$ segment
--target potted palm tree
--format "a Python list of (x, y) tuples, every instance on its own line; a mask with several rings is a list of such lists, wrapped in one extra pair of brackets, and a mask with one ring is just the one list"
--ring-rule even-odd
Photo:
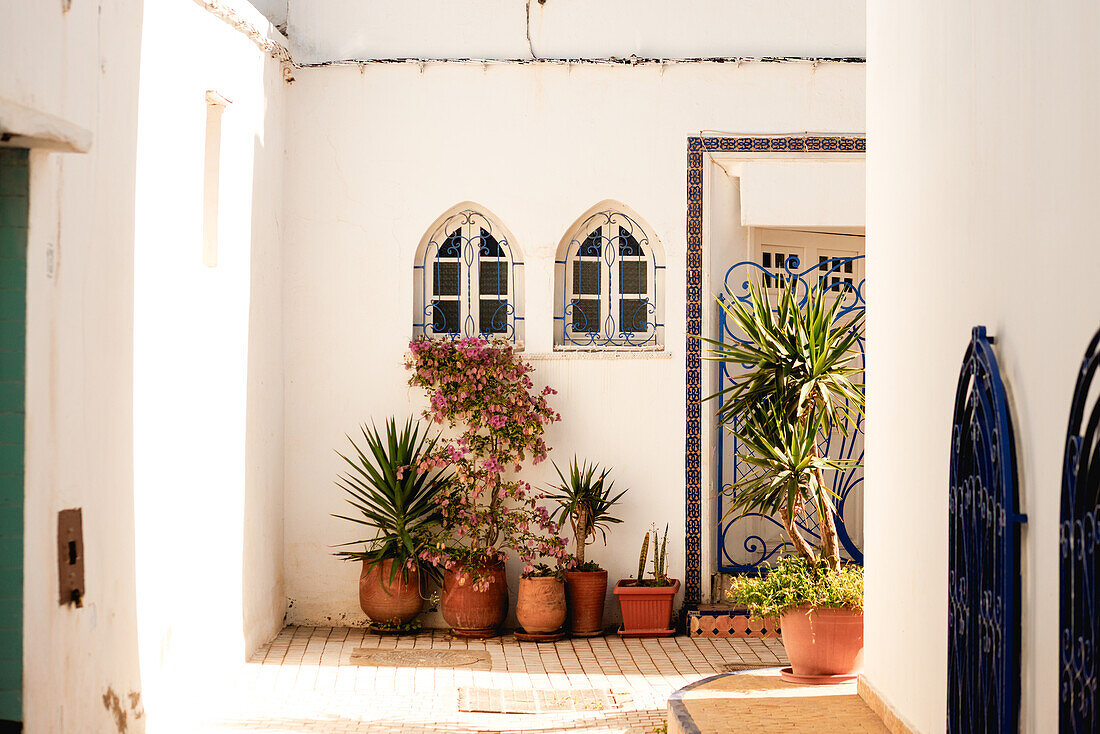
[(451, 477), (442, 470), (421, 471), (421, 460), (434, 449), (436, 440), (410, 418), (399, 431), (393, 418), (386, 421), (384, 437), (374, 426), (362, 425), (363, 447), (348, 437), (353, 450), (351, 458), (337, 451), (349, 468), (335, 483), (348, 494), (346, 501), (359, 511), (359, 516), (333, 515), (368, 528), (375, 537), (342, 544), (365, 546), (363, 551), (340, 551), (334, 554), (345, 560), (362, 562), (359, 589), (360, 604), (375, 631), (399, 630), (413, 622), (422, 608), (422, 570), (431, 575), (435, 569), (419, 560), (430, 531), (439, 519), (438, 497), (449, 488)]
[[(796, 555), (766, 575), (737, 579), (727, 594), (759, 616), (779, 614), (784, 645), (793, 668), (788, 674), (809, 682), (829, 682), (854, 677), (862, 660), (862, 569), (841, 564), (833, 492), (825, 477), (826, 472), (852, 467), (856, 462), (829, 459), (820, 449), (820, 440), (834, 430), (846, 435), (863, 410), (862, 370), (856, 363), (858, 342), (863, 332), (863, 312), (841, 315), (843, 298), (826, 288), (793, 277), (782, 281), (774, 305), (767, 290), (751, 284), (746, 299), (718, 300), (736, 329), (744, 336), (740, 343), (711, 342), (711, 358), (739, 366), (745, 372), (735, 384), (721, 391), (727, 398), (717, 416), (745, 450), (738, 458), (756, 470), (736, 482), (729, 504), (729, 513), (760, 513), (779, 517)], [(798, 519), (811, 509), (816, 513), (820, 531), (818, 548), (799, 531)]]
[(570, 464), (567, 478), (556, 464), (553, 464), (561, 482), (547, 498), (557, 502), (558, 507), (554, 514), (557, 524), (562, 527), (568, 521), (572, 528), (575, 547), (574, 560), (565, 575), (571, 634), (584, 637), (603, 634), (603, 612), (607, 588), (607, 571), (594, 561), (586, 560), (586, 546), (595, 540), (598, 531), (606, 546), (606, 533), (608, 526), (622, 522), (610, 514), (610, 510), (626, 492), (613, 493), (614, 481), (607, 478), (611, 469), (601, 469), (597, 463), (579, 463), (575, 455)]

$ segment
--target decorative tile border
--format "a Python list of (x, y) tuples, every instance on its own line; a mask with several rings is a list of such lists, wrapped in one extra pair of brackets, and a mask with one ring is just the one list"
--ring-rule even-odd
[(752, 618), (746, 610), (720, 609), (688, 611), (687, 620), (687, 632), (692, 637), (725, 638), (778, 638), (781, 634), (778, 618)]
[(702, 539), (701, 414), (701, 350), (702, 294), (703, 168), (705, 153), (741, 152), (752, 153), (866, 153), (866, 139), (861, 137), (814, 136), (762, 137), (694, 137), (688, 137), (687, 152), (686, 287), (686, 428), (685, 451), (686, 512), (685, 563), (685, 604), (698, 604), (701, 599), (702, 578), (701, 557)]

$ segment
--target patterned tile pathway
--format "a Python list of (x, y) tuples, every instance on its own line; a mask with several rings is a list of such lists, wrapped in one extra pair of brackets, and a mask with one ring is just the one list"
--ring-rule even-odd
[[(357, 732), (414, 734), (504, 732), (629, 732), (633, 734), (664, 731), (668, 697), (674, 690), (740, 662), (776, 665), (786, 662), (779, 640), (674, 638), (624, 641), (616, 636), (538, 644), (517, 642), (511, 635), (486, 641), (457, 640), (442, 631), (426, 631), (415, 636), (380, 637), (357, 628), (290, 627), (256, 653), (233, 688), (206, 704), (204, 732), (331, 732), (335, 734)], [(616, 706), (600, 710), (539, 714), (499, 714), (459, 712), (457, 694), (460, 687), (557, 690), (595, 689), (613, 691)], [(367, 665), (351, 660), (354, 652), (362, 649), (487, 651), (489, 662), (463, 667), (395, 667)]]

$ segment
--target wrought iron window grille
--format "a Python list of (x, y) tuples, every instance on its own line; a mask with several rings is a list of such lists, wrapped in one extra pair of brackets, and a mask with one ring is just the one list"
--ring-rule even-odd
[(663, 326), (659, 297), (665, 266), (647, 230), (634, 218), (618, 209), (608, 208), (591, 214), (572, 230), (572, 234), (555, 264), (557, 273), (558, 307), (555, 316), (555, 348), (560, 350), (613, 349), (661, 349), (663, 345)]
[(522, 262), (501, 225), (485, 211), (471, 208), (463, 208), (445, 217), (434, 229), (419, 252), (414, 268), (414, 286), (418, 304), (413, 326), (415, 337), (456, 339), (466, 337), (501, 339), (517, 344), (522, 344), (524, 317), (521, 310)]
[(1098, 681), (1100, 677), (1100, 662), (1097, 658), (1097, 634), (1100, 623), (1100, 589), (1097, 584), (1098, 546), (1100, 542), (1100, 419), (1100, 382), (1095, 381), (1100, 364), (1100, 332), (1096, 333), (1088, 346), (1078, 374), (1070, 410), (1063, 463), (1060, 532), (1060, 635), (1059, 732), (1083, 734), (1100, 730), (1100, 711), (1098, 707)]
[[(717, 552), (719, 571), (726, 573), (756, 575), (762, 573), (779, 558), (794, 552), (779, 519), (760, 513), (746, 513), (726, 518), (726, 508), (737, 493), (737, 485), (757, 470), (750, 464), (738, 459), (744, 450), (733, 435), (720, 428), (717, 433), (718, 469), (719, 478)], [(866, 309), (864, 279), (855, 280), (865, 256), (826, 258), (801, 270), (799, 255), (762, 253), (759, 261), (743, 261), (730, 266), (724, 277), (725, 294), (721, 298), (748, 302), (750, 282), (758, 287), (777, 288), (785, 280), (795, 280), (804, 300), (812, 286), (822, 287), (842, 301), (834, 318), (843, 322)], [(859, 416), (846, 435), (837, 429), (826, 432), (819, 437), (822, 454), (835, 459), (857, 460), (858, 466), (826, 472), (826, 478), (836, 496), (836, 523), (843, 558), (858, 564), (863, 564), (863, 552), (844, 519), (851, 513), (858, 516), (862, 514), (864, 417)], [(815, 541), (820, 541), (819, 519), (814, 505), (810, 502), (796, 522), (801, 532)], [(734, 332), (724, 309), (717, 308), (718, 339), (726, 343), (747, 343), (745, 336)], [(721, 362), (717, 365), (719, 390), (732, 386), (738, 379), (737, 367)], [(862, 370), (865, 364), (865, 338), (857, 339), (859, 353), (856, 362)], [(718, 409), (724, 404), (721, 393), (718, 398)]]

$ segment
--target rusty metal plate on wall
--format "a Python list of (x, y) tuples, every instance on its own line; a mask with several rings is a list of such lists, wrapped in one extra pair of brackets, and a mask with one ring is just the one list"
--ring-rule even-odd
[(59, 578), (59, 605), (71, 604), (81, 606), (85, 591), (84, 570), (84, 552), (82, 534), (82, 508), (60, 510), (58, 517), (58, 556)]

